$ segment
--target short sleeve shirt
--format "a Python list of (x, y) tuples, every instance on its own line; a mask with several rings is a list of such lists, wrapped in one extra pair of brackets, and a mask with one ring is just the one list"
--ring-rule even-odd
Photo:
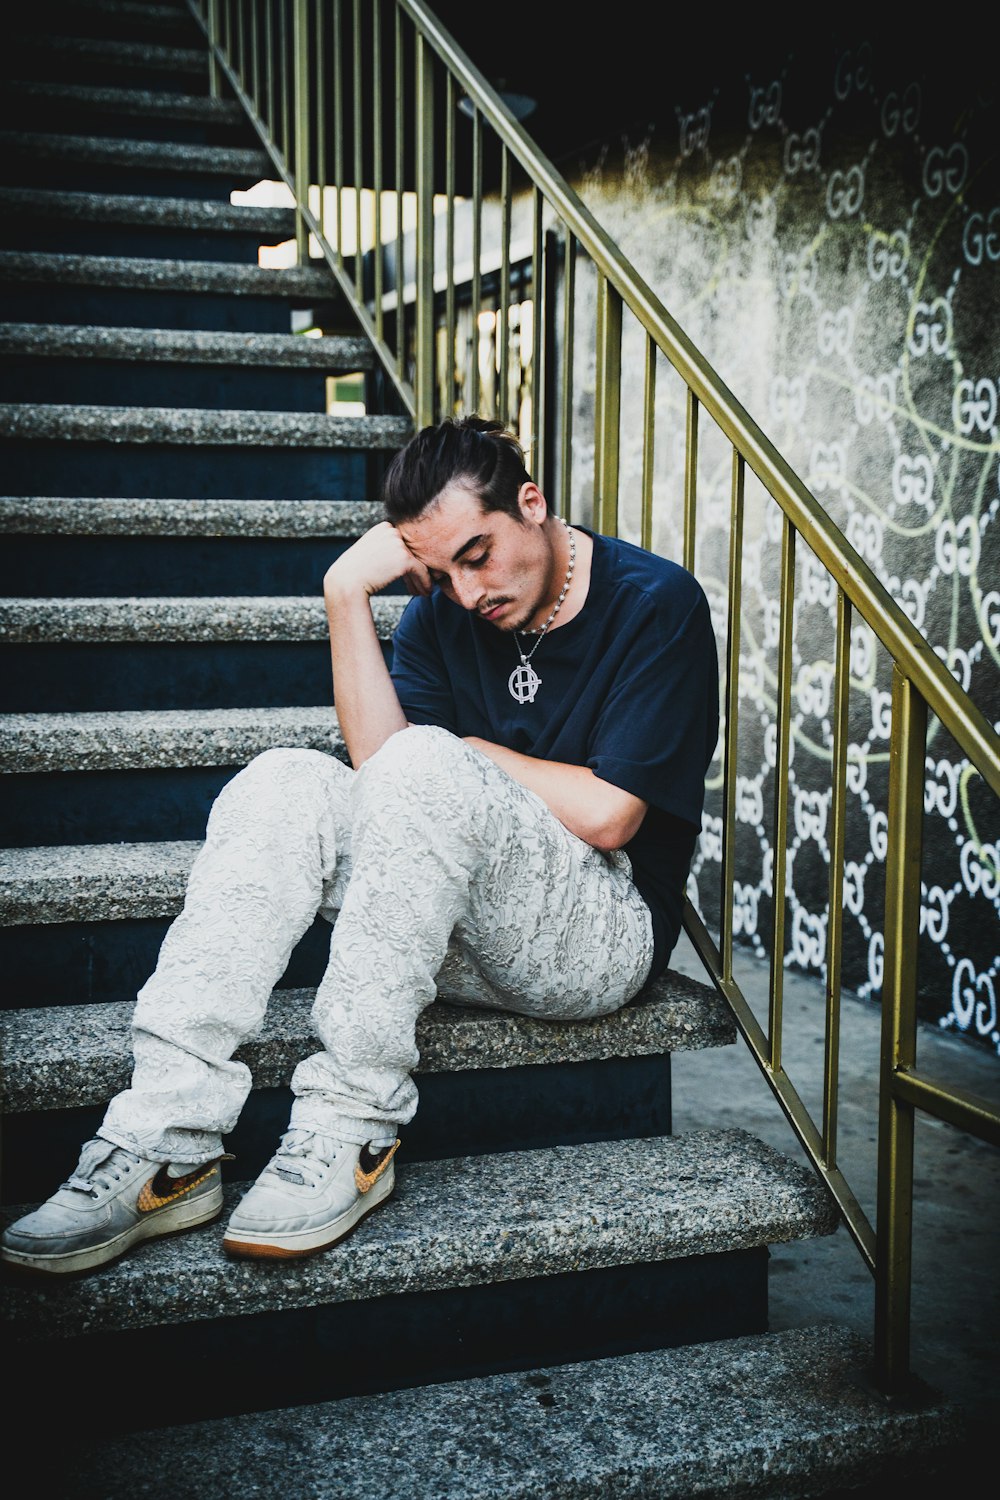
[(701, 822), (706, 774), (718, 738), (719, 704), (717, 649), (707, 599), (699, 583), (687, 570), (630, 543), (589, 532), (593, 539), (591, 578), (585, 606), (572, 620), (546, 634), (530, 661), (541, 682), (532, 702), (516, 700), (508, 682), (521, 657), (513, 636), (450, 601), (438, 590), (409, 602), (394, 635), (391, 673), (403, 711), (411, 723), (440, 725), (459, 736), (477, 736), (534, 757), (589, 767), (595, 775), (645, 800), (650, 807), (637, 834), (625, 845), (636, 885), (651, 911), (655, 947), (650, 979), (663, 970), (679, 934), (685, 884)]

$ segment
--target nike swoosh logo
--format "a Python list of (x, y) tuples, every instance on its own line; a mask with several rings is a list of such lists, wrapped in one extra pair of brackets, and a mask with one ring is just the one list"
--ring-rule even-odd
[(147, 1213), (160, 1209), (184, 1196), (209, 1178), (217, 1168), (214, 1162), (198, 1168), (190, 1173), (178, 1178), (169, 1177), (166, 1165), (162, 1166), (153, 1177), (142, 1188), (137, 1200), (137, 1207), (140, 1213)]
[(383, 1174), (401, 1142), (398, 1138), (390, 1147), (384, 1149), (383, 1153), (375, 1155), (369, 1152), (367, 1147), (363, 1148), (362, 1157), (367, 1153), (369, 1159), (377, 1164), (369, 1171), (365, 1171), (361, 1164), (361, 1156), (355, 1167), (354, 1179), (358, 1191), (363, 1194), (370, 1190), (377, 1180)]

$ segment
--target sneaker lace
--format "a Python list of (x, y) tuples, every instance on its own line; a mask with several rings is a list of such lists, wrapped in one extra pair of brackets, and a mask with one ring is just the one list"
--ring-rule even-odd
[(342, 1148), (342, 1144), (333, 1138), (300, 1128), (291, 1128), (283, 1134), (279, 1147), (268, 1169), (284, 1180), (302, 1186), (315, 1187)]
[(137, 1155), (125, 1149), (96, 1138), (84, 1147), (76, 1169), (63, 1186), (96, 1197), (102, 1191), (106, 1191), (124, 1175), (140, 1165), (142, 1159)]

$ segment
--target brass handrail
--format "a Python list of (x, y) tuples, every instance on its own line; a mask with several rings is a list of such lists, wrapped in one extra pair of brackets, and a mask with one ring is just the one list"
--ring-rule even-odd
[[(530, 198), (531, 448), (533, 470), (541, 476), (550, 457), (560, 476), (559, 511), (569, 514), (570, 399), (578, 254), (584, 252), (597, 278), (594, 492), (594, 525), (611, 534), (618, 525), (623, 317), (627, 314), (645, 338), (640, 540), (650, 547), (657, 353), (678, 373), (687, 391), (683, 512), (685, 566), (694, 570), (699, 433), (706, 416), (732, 444), (729, 598), (725, 680), (723, 848), (719, 946), (689, 900), (685, 928), (808, 1157), (830, 1191), (876, 1283), (875, 1375), (886, 1395), (903, 1395), (909, 1382), (910, 1235), (915, 1109), (1000, 1144), (1000, 1115), (985, 1101), (925, 1078), (916, 1068), (916, 979), (924, 757), (928, 713), (934, 713), (995, 795), (1000, 795), (1000, 738), (867, 564), (512, 113), (501, 97), (421, 0), (187, 0), (207, 36), (213, 93), (224, 79), (243, 106), (295, 203), (301, 257), (313, 241), (368, 336), (404, 409), (421, 425), (452, 409), (454, 398), (456, 256), (454, 150), (456, 100), (471, 117), (471, 256), (461, 282), (471, 287), (473, 327), (488, 278), (496, 284), (496, 413), (508, 421), (514, 172)], [(763, 1029), (733, 976), (734, 800), (740, 660), (740, 585), (745, 478), (748, 467), (782, 510), (773, 889), (783, 891), (796, 541), (801, 538), (837, 585), (837, 619), (831, 807), (833, 821), (827, 955), (823, 1119), (817, 1127), (781, 1064), (784, 902), (775, 899), (768, 1025)], [(837, 1164), (836, 1129), (850, 624), (856, 612), (891, 657), (893, 674), (887, 854), (877, 1214), (876, 1234)], [(545, 253), (545, 225), (562, 231), (560, 410), (547, 396), (543, 322), (558, 328), (556, 278)], [(499, 149), (499, 243), (484, 230), (484, 163), (487, 144)], [(354, 250), (345, 253), (345, 129), (354, 143)], [(375, 229), (364, 249), (361, 198), (365, 172), (373, 186)], [(434, 224), (440, 211), (447, 227), (441, 315)], [(439, 75), (443, 75), (445, 182), (436, 178), (437, 143), (441, 135)], [(391, 113), (395, 128), (392, 170), (383, 159), (383, 113)], [(332, 130), (334, 223), (329, 225), (324, 199)], [(481, 404), (480, 370), (474, 349), (468, 387), (473, 408)], [(395, 233), (382, 233), (383, 196), (395, 199)], [(408, 193), (416, 207), (412, 233), (402, 222)], [(363, 259), (368, 250), (375, 288), (366, 288)], [(383, 257), (394, 250), (393, 274), (385, 278)]]

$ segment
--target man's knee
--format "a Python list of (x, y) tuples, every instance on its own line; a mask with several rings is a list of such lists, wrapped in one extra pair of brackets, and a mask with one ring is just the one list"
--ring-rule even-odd
[(424, 806), (440, 806), (455, 817), (474, 799), (472, 784), (481, 774), (480, 755), (460, 738), (438, 726), (411, 726), (394, 734), (362, 766), (355, 780), (354, 795), (365, 801), (386, 802), (400, 797)]
[(275, 747), (259, 753), (223, 787), (213, 806), (213, 816), (219, 811), (226, 812), (230, 807), (251, 804), (259, 815), (264, 815), (270, 809), (283, 813), (306, 800), (318, 806), (317, 785), (328, 781), (335, 763), (332, 756), (321, 751), (296, 747)]
[(376, 775), (396, 779), (408, 777), (424, 778), (445, 767), (463, 762), (472, 752), (466, 742), (440, 726), (410, 726), (391, 735), (365, 764), (363, 771), (370, 778)]

